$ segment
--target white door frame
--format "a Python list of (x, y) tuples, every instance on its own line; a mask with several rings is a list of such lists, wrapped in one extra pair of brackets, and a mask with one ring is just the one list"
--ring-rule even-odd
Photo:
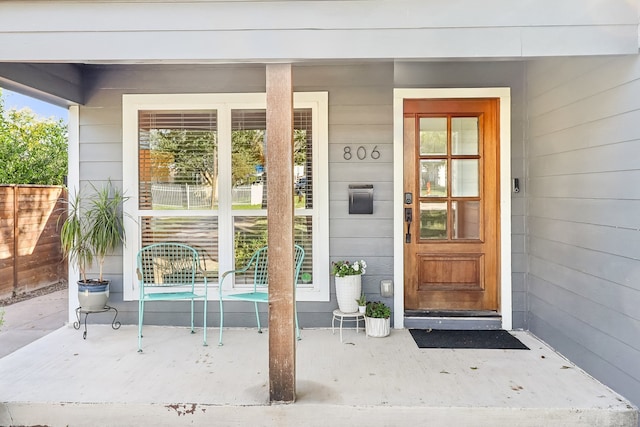
[(404, 173), (403, 150), (403, 103), (405, 99), (499, 98), (500, 154), (500, 255), (500, 305), (499, 309), (502, 319), (502, 328), (508, 330), (512, 329), (511, 241), (511, 156), (510, 152), (511, 140), (510, 113), (511, 105), (510, 88), (440, 88), (436, 89), (394, 89), (394, 134), (394, 232), (394, 328), (404, 328), (404, 222), (403, 218), (404, 194), (403, 181)]

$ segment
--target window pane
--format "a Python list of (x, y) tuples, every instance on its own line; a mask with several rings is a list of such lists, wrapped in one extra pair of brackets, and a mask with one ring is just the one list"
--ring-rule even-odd
[(420, 155), (445, 155), (447, 152), (447, 118), (420, 118)]
[(477, 197), (479, 193), (478, 160), (474, 159), (466, 159), (462, 160), (452, 160), (452, 197)]
[(139, 111), (139, 209), (217, 209), (217, 186), (218, 178), (217, 155), (217, 114), (215, 110), (209, 111)]
[(455, 201), (452, 203), (453, 219), (453, 239), (479, 239), (480, 219), (479, 211), (480, 201)]
[[(253, 217), (239, 216), (234, 218), (234, 249), (235, 269), (239, 269), (245, 266), (251, 258), (255, 251), (267, 245), (267, 217)], [(246, 273), (244, 274), (235, 274), (235, 285), (250, 284), (254, 283), (252, 274)]]
[(294, 238), (295, 244), (299, 245), (305, 250), (305, 256), (298, 280), (298, 287), (312, 287), (313, 277), (313, 253), (312, 249), (313, 245), (312, 232), (313, 219), (312, 216), (296, 216), (294, 219)]
[(445, 202), (432, 203), (428, 202), (420, 202), (420, 239), (447, 239), (447, 203)]
[(478, 117), (471, 117), (469, 118), (452, 118), (452, 153), (455, 155), (474, 155), (478, 154)]
[(421, 197), (446, 197), (447, 193), (447, 165), (446, 160), (420, 160), (421, 170), (421, 174), (420, 193)]
[[(266, 217), (253, 217), (239, 216), (234, 218), (234, 252), (236, 265), (236, 269), (242, 268), (248, 262), (255, 251), (264, 246), (267, 246), (267, 221)], [(313, 278), (312, 225), (312, 216), (296, 216), (294, 219), (294, 237), (295, 243), (301, 246), (305, 251), (305, 256), (298, 281), (298, 287), (312, 286)], [(235, 285), (249, 285), (253, 283), (253, 278), (251, 274), (236, 275)]]
[(266, 110), (262, 109), (254, 110), (232, 110), (232, 209), (266, 209), (267, 205), (266, 176), (265, 171), (266, 157), (265, 159)]
[(312, 108), (294, 110), (294, 176), (295, 180), (294, 187), (294, 202), (295, 208), (300, 209), (304, 208), (309, 209), (313, 208), (312, 167), (313, 162), (312, 141), (313, 132), (312, 123)]
[[(267, 209), (266, 190), (266, 160), (265, 155), (266, 111), (262, 109), (254, 110), (232, 110), (232, 199), (233, 209)], [(313, 208), (312, 173), (312, 109), (294, 109), (294, 201), (296, 209)]]
[[(186, 244), (195, 248), (199, 253), (202, 271), (207, 272), (208, 280), (212, 282), (218, 281), (218, 222), (216, 217), (206, 216), (208, 217), (142, 217), (140, 221), (141, 237), (141, 247), (162, 242), (177, 242)], [(202, 281), (201, 275), (197, 281)]]

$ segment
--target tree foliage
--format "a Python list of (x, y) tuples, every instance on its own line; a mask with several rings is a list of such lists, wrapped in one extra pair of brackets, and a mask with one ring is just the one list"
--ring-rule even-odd
[(25, 184), (62, 185), (67, 174), (67, 155), (68, 138), (67, 127), (63, 120), (42, 119), (38, 117), (28, 108), (17, 110), (13, 109), (6, 111), (4, 107), (4, 101), (0, 90), (0, 184)]
[[(215, 132), (178, 129), (159, 129), (153, 131), (151, 135), (151, 146), (155, 153), (154, 165), (156, 169), (163, 167), (169, 169), (166, 174), (172, 174), (176, 183), (199, 184), (205, 183), (212, 186), (216, 186), (217, 173), (216, 168), (217, 144)], [(157, 170), (157, 174), (163, 175)]]
[(232, 179), (233, 185), (251, 184), (256, 181), (257, 166), (264, 167), (265, 163), (264, 142), (264, 130), (237, 130), (232, 132)]

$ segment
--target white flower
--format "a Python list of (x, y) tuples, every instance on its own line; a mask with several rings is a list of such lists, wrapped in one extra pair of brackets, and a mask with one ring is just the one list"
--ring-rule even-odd
[(356, 263), (354, 263), (353, 268), (356, 272), (359, 271), (359, 265), (356, 261)]

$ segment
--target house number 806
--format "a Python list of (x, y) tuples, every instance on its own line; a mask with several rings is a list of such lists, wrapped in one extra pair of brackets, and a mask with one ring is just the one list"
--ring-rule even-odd
[[(357, 147), (354, 154), (351, 146), (345, 146), (343, 150), (343, 158), (348, 161), (354, 159), (354, 155), (358, 160), (362, 160), (366, 159), (368, 154), (366, 147), (361, 145)], [(376, 160), (380, 158), (381, 154), (377, 149), (377, 145), (374, 147), (369, 155), (372, 159)]]

